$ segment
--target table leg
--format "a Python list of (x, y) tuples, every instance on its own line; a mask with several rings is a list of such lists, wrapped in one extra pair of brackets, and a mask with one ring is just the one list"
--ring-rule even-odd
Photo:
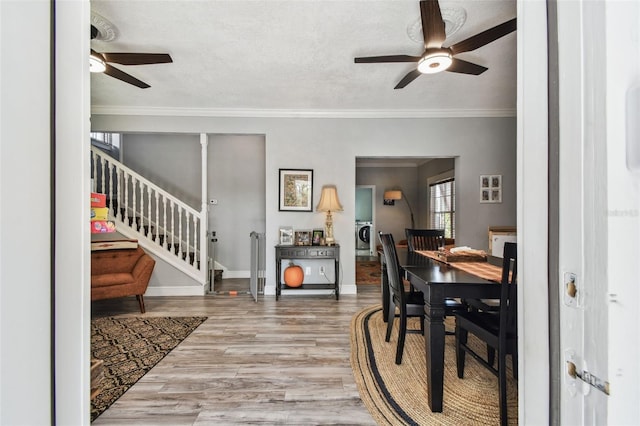
[(436, 286), (429, 286), (429, 291), (424, 293), (425, 301), (425, 339), (426, 369), (428, 388), (428, 403), (432, 412), (442, 412), (444, 368), (445, 328), (444, 324), (445, 304), (445, 300), (443, 292)]

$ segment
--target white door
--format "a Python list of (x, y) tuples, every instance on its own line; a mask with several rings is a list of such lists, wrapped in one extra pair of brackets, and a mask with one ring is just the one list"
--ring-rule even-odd
[[(560, 144), (559, 219), (560, 383), (560, 424), (636, 424), (640, 416), (638, 385), (639, 295), (638, 288), (639, 264), (638, 179), (626, 165), (625, 95), (628, 89), (640, 82), (640, 51), (638, 37), (640, 3), (632, 1), (599, 2), (580, 0), (568, 2), (558, 1), (559, 128)], [(635, 116), (634, 125), (640, 125), (640, 118)]]

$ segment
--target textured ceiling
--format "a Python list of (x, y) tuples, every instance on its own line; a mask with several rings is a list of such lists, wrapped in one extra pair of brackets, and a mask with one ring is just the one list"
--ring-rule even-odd
[[(423, 75), (403, 89), (393, 90), (394, 85), (416, 65), (403, 63), (379, 64), (354, 64), (354, 57), (393, 54), (421, 55), (423, 50), (422, 44), (413, 40), (408, 33), (421, 16), (418, 1), (400, 0), (348, 0), (178, 1), (165, 0), (155, 1), (91, 0), (93, 23), (105, 18), (112, 26), (114, 39), (110, 41), (92, 40), (91, 47), (100, 52), (146, 52), (169, 53), (175, 63), (133, 66), (115, 65), (120, 69), (151, 85), (149, 89), (140, 89), (102, 74), (91, 74), (92, 107), (94, 111), (161, 110), (189, 113), (229, 115), (325, 114), (399, 116), (475, 116), (513, 115), (516, 107), (516, 33), (512, 33), (490, 44), (458, 57), (490, 68), (483, 75), (473, 76), (446, 72), (434, 75)], [(447, 38), (445, 47), (516, 16), (515, 0), (472, 0), (457, 2), (442, 0), (440, 4), (444, 14), (448, 8), (466, 11), (466, 22), (456, 33)]]

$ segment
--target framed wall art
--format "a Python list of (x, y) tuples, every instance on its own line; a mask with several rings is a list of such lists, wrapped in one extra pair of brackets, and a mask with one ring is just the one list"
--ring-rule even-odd
[(312, 212), (313, 182), (313, 170), (297, 169), (279, 169), (279, 211), (295, 211)]
[(502, 175), (480, 175), (480, 203), (502, 203)]

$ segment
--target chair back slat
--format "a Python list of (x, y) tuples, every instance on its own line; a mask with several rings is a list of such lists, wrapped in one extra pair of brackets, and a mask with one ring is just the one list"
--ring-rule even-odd
[(500, 328), (506, 338), (507, 335), (515, 336), (517, 332), (517, 244), (508, 242), (504, 244), (503, 256), (502, 279), (500, 306)]
[(405, 231), (409, 251), (424, 250), (437, 250), (445, 245), (445, 231), (442, 229), (416, 229), (406, 228)]

